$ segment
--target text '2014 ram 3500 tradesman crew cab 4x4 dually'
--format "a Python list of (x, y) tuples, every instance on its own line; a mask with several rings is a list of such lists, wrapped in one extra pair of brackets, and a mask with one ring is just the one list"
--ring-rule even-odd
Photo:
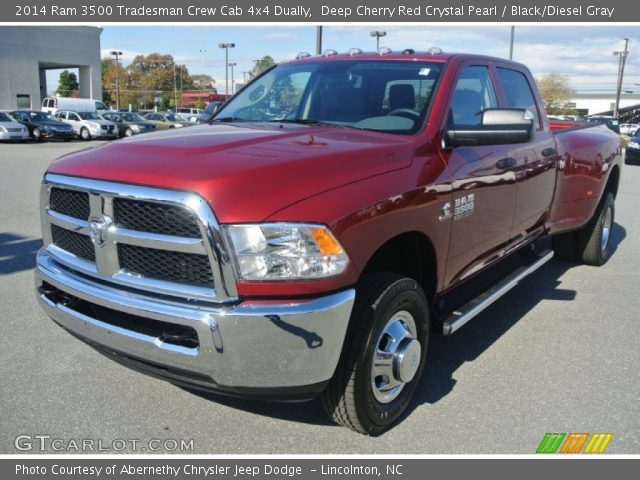
[[(37, 257), (36, 281), (40, 305), (60, 326), (114, 360), (177, 384), (234, 395), (299, 401), (321, 395), (333, 420), (363, 434), (380, 435), (408, 406), (424, 367), (431, 328), (449, 335), (557, 253), (595, 266), (605, 263), (611, 252), (611, 235), (620, 168), (618, 136), (602, 125), (549, 125), (534, 80), (525, 65), (484, 56), (407, 51), (366, 53), (354, 49), (346, 54), (301, 55), (262, 74), (223, 106), (208, 125), (127, 139), (69, 155), (52, 163), (44, 178), (41, 197), (44, 245)], [(451, 300), (484, 273), (514, 259), (519, 262), (492, 283), (460, 302)]]

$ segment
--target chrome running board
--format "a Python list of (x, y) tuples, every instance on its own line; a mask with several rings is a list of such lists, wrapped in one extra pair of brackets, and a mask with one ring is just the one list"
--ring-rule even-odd
[(546, 250), (539, 254), (537, 259), (532, 264), (518, 268), (499, 282), (486, 291), (453, 312), (443, 323), (443, 334), (448, 336), (452, 334), (468, 322), (513, 288), (523, 279), (534, 272), (543, 265), (553, 258), (554, 254), (553, 250)]

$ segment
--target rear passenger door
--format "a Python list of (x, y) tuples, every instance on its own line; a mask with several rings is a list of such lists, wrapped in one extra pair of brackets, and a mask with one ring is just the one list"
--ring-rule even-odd
[(511, 237), (513, 241), (517, 242), (538, 232), (543, 226), (555, 189), (557, 154), (555, 150), (555, 142), (550, 131), (543, 128), (542, 115), (538, 108), (540, 100), (535, 98), (533, 80), (526, 70), (518, 70), (516, 66), (498, 65), (496, 69), (499, 86), (501, 90), (501, 107), (524, 108), (532, 118), (536, 127), (535, 137), (531, 142), (513, 146), (512, 158), (517, 162), (514, 170), (516, 181), (516, 200)]
[[(451, 222), (451, 236), (445, 283), (449, 283), (463, 279), (476, 271), (498, 254), (508, 241), (513, 219), (515, 200), (515, 174), (504, 165), (512, 150), (513, 145), (492, 145), (488, 146), (461, 146), (448, 150), (442, 150), (443, 159), (448, 165), (452, 183), (452, 204), (443, 208), (443, 216)], [(481, 125), (481, 113), (484, 109), (499, 107), (490, 64), (473, 64), (461, 67), (450, 102), (450, 113), (448, 121), (450, 126)]]

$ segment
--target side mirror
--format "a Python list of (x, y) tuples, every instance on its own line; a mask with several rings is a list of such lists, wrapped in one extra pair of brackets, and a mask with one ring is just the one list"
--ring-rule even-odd
[(454, 125), (445, 132), (446, 147), (452, 148), (463, 146), (474, 146), (497, 145), (526, 143), (532, 140), (535, 132), (533, 119), (526, 109), (506, 108), (492, 108), (483, 110), (480, 125)]

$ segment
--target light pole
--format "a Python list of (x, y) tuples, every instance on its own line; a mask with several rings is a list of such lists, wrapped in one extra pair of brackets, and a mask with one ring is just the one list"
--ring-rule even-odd
[(238, 64), (234, 62), (232, 62), (227, 65), (231, 68), (231, 90), (232, 90), (231, 94), (233, 95), (234, 91), (234, 67)]
[(319, 55), (322, 53), (322, 43), (323, 27), (321, 26), (317, 26), (316, 33), (316, 54)]
[(624, 71), (626, 60), (628, 53), (628, 46), (629, 38), (624, 38), (625, 44), (624, 50), (620, 51), (614, 51), (613, 54), (619, 56), (618, 74), (618, 78), (616, 94), (616, 99), (613, 117), (618, 118), (620, 98), (621, 94), (623, 79)]
[(509, 59), (509, 60), (513, 60), (514, 43), (515, 33), (515, 26), (511, 26), (510, 42)]
[(228, 79), (228, 68), (229, 64), (228, 59), (228, 52), (229, 48), (233, 48), (235, 47), (235, 43), (220, 43), (218, 48), (222, 48), (225, 49), (225, 93), (228, 97), (229, 88)]
[(380, 37), (382, 37), (386, 36), (387, 32), (385, 31), (371, 31), (369, 36), (376, 37), (376, 50), (379, 50), (379, 42)]
[(120, 102), (119, 69), (119, 57), (123, 55), (123, 53), (124, 52), (115, 50), (110, 52), (110, 54), (115, 56), (116, 62), (116, 108), (119, 112), (120, 108), (120, 105), (119, 100)]
[(246, 80), (248, 72), (249, 73), (248, 71), (244, 71), (242, 72), (243, 76), (243, 84), (246, 85)]
[(178, 104), (177, 97), (177, 84), (176, 67), (175, 60), (173, 63), (174, 89), (174, 112), (177, 113)]

